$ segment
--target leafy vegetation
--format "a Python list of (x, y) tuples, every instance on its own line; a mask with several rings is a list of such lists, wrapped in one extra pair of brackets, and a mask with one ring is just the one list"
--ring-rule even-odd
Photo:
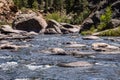
[(99, 24), (97, 29), (99, 30), (97, 31), (101, 31), (109, 28), (108, 24), (110, 21), (112, 17), (112, 12), (111, 7), (107, 7), (106, 10), (106, 11), (102, 16), (101, 14), (100, 20), (100, 24)]
[(63, 22), (70, 23), (70, 20), (67, 15), (63, 14), (61, 16), (60, 12), (55, 12), (53, 13), (48, 13), (46, 16), (46, 18), (47, 20), (52, 19), (56, 20), (58, 22)]

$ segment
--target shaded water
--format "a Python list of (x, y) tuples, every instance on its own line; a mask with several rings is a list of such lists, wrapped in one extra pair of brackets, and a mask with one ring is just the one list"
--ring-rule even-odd
[[(100, 38), (102, 39), (96, 40), (83, 40), (81, 35), (76, 34), (71, 34), (67, 35), (43, 35), (35, 36), (35, 38), (31, 39), (32, 40), (22, 42), (18, 41), (14, 41), (14, 43), (21, 44), (29, 44), (32, 46), (31, 47), (17, 50), (19, 51), (7, 50), (0, 50), (0, 80), (120, 80), (120, 52), (112, 52), (116, 54), (104, 54), (96, 52), (91, 49), (91, 44), (95, 42), (103, 42), (119, 46), (120, 44), (119, 38), (116, 37), (111, 39), (114, 39), (114, 41), (105, 37)], [(66, 50), (67, 51), (77, 51), (86, 53), (95, 53), (95, 55), (93, 54), (93, 57), (82, 57), (67, 55), (54, 55), (43, 53), (42, 54), (41, 50), (45, 50), (49, 48), (55, 48), (57, 47), (62, 48)], [(77, 61), (87, 61), (93, 63), (93, 66), (89, 67), (61, 67), (57, 66), (57, 64), (62, 63), (75, 62)], [(75, 42), (86, 45), (86, 48), (67, 48), (65, 47), (67, 42)]]

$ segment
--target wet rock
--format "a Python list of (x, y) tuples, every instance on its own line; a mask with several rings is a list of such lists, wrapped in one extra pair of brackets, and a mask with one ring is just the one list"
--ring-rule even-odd
[(93, 52), (85, 52), (75, 51), (71, 51), (67, 53), (69, 54), (69, 55), (81, 58), (85, 58), (86, 57), (87, 58), (92, 57), (97, 54)]
[(106, 43), (93, 43), (92, 45), (92, 49), (96, 51), (114, 51), (119, 50), (119, 47), (113, 46)]
[(48, 28), (45, 30), (45, 34), (60, 34), (53, 28)]
[(78, 33), (80, 29), (80, 27), (79, 26), (66, 23), (59, 23), (64, 27), (61, 27), (61, 31), (64, 33)]
[(38, 33), (32, 31), (27, 34), (28, 35), (38, 35)]
[(99, 37), (95, 36), (86, 36), (81, 39), (86, 40), (96, 40), (101, 39)]
[(48, 20), (48, 24), (47, 29), (45, 33), (48, 34), (61, 34), (62, 33), (60, 29), (60, 27), (63, 25), (60, 25), (57, 21), (53, 20)]
[(49, 50), (51, 54), (58, 55), (66, 55), (66, 51), (64, 49), (60, 48), (50, 48)]
[(66, 44), (68, 45), (69, 44), (77, 44), (77, 42), (70, 41), (68, 42), (64, 42), (63, 44), (67, 45)]
[(30, 14), (22, 14), (18, 15), (14, 21), (13, 22), (12, 27), (15, 29), (19, 30), (23, 30), (29, 32), (33, 31), (37, 33), (44, 33), (46, 26), (47, 28), (47, 23), (41, 15), (37, 15), (36, 13), (32, 13)]
[(58, 64), (58, 66), (63, 67), (90, 67), (94, 66), (90, 63), (85, 61), (80, 61), (76, 62), (66, 63), (62, 63)]
[(61, 48), (48, 48), (50, 49), (43, 50), (40, 52), (45, 53), (55, 55), (66, 55), (67, 54), (65, 50)]
[(20, 48), (30, 47), (28, 46), (30, 45), (20, 46), (15, 45), (8, 43), (4, 44), (2, 44), (0, 45), (0, 49), (1, 49), (5, 50), (3, 49), (12, 50), (18, 50)]

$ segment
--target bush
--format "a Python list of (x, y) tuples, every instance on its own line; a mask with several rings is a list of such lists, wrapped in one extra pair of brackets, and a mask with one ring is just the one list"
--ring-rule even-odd
[(106, 12), (102, 15), (101, 15), (100, 20), (100, 24), (99, 24), (97, 29), (99, 30), (97, 31), (101, 31), (107, 29), (108, 27), (107, 28), (109, 21), (110, 23), (110, 21), (112, 17), (112, 12), (111, 7), (107, 7), (106, 10)]
[(48, 13), (46, 16), (46, 18), (47, 20), (52, 19), (57, 21), (58, 22), (63, 22), (70, 23), (70, 21), (67, 16), (68, 15), (62, 14), (59, 12), (55, 12), (53, 13)]

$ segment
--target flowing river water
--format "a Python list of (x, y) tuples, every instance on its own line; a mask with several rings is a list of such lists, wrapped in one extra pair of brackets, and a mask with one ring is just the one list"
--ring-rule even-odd
[[(26, 41), (13, 40), (12, 42), (13, 42), (16, 44), (27, 44), (31, 45), (31, 46), (27, 48), (23, 48), (16, 51), (12, 50), (0, 50), (0, 80), (120, 80), (120, 53), (119, 51), (107, 52), (97, 52), (93, 50), (92, 51), (91, 45), (92, 43), (97, 42), (102, 42), (107, 43), (118, 46), (120, 45), (120, 38), (118, 37), (101, 37), (100, 39), (96, 40), (83, 40), (81, 35), (77, 34), (68, 34), (64, 35), (42, 35), (34, 36), (34, 38)], [(54, 55), (47, 53), (42, 52), (42, 50), (46, 50), (49, 48), (61, 48), (69, 52), (74, 51), (82, 52), (83, 54), (88, 53), (90, 53), (90, 56), (86, 55), (87, 56), (71, 55)], [(87, 66), (69, 67), (60, 66), (57, 64), (64, 63), (77, 62), (80, 61), (88, 62), (92, 65), (91, 66)], [(75, 42), (77, 43), (87, 45), (84, 47), (74, 48), (64, 47), (66, 46), (68, 42)]]

